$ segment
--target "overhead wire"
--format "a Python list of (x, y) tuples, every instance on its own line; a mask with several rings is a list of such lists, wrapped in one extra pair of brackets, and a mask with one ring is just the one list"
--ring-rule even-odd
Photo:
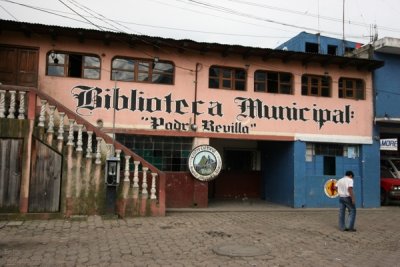
[[(102, 27), (101, 27), (86, 19), (84, 20), (88, 22), (90, 22), (89, 23), (103, 31)], [(268, 66), (269, 69), (274, 69), (274, 67), (270, 65), (264, 64), (263, 65), (259, 64), (259, 66), (263, 67)], [(76, 11), (71, 8), (68, 8), (71, 10), (76, 14), (80, 16), (80, 17), (84, 17)], [(193, 72), (194, 70), (182, 67), (176, 66), (175, 64), (175, 67), (181, 68)], [(103, 16), (102, 15), (103, 19), (100, 20), (102, 21), (107, 20), (112, 21)], [(9, 2), (13, 2), (15, 1), (4, 0), (0, 0), (3, 1)], [(296, 75), (303, 75), (300, 73), (293, 73)], [(154, 55), (146, 54), (153, 57), (154, 57)], [(281, 70), (280, 68), (276, 68), (277, 70)], [(106, 70), (106, 71), (111, 72), (110, 70)], [(186, 48), (182, 48), (187, 50), (189, 50)], [(208, 66), (213, 66), (211, 65), (205, 65)], [(100, 15), (98, 12), (97, 15)], [(58, 1), (62, 2), (61, 0)], [(66, 5), (65, 3), (62, 4)], [(38, 9), (41, 11), (43, 10)], [(92, 11), (95, 13), (97, 12)], [(106, 69), (101, 68), (104, 70)], [(82, 7), (84, 7), (83, 4)], [(90, 15), (93, 16), (93, 14)], [(248, 76), (251, 77), (253, 76)], [(57, 15), (56, 13), (55, 15)]]
[[(255, 16), (252, 14), (246, 13), (222, 6), (211, 4), (207, 2), (203, 1), (195, 0), (174, 0), (176, 1), (194, 5), (213, 10), (245, 17), (272, 23), (278, 24), (283, 26), (296, 28), (309, 30), (313, 31), (318, 32), (318, 29), (291, 24), (278, 21)], [(294, 13), (301, 15), (308, 15), (297, 11), (295, 11), (288, 9), (279, 8), (275, 7), (276, 11), (277, 10)], [(370, 25), (365, 25), (364, 23), (347, 20), (346, 23), (365, 27)], [(400, 32), (400, 29), (381, 26), (379, 28), (384, 30), (396, 32)], [(339, 22), (343, 22), (343, 20), (330, 17), (326, 16), (320, 16), (325, 19)], [(341, 33), (329, 31), (321, 31), (321, 32), (339, 36), (341, 35)], [(272, 8), (271, 6), (259, 4), (253, 4), (254, 5), (260, 7), (268, 8)], [(227, 1), (233, 1), (250, 4), (251, 3), (247, 1), (231, 0)], [(314, 17), (318, 17), (318, 14), (310, 14)], [(350, 36), (356, 38), (363, 38), (356, 36)]]
[[(248, 5), (276, 10), (289, 13), (318, 18), (318, 16), (322, 19), (336, 22), (343, 23), (343, 19), (331, 17), (329, 16), (323, 16), (316, 14), (308, 12), (304, 12), (290, 9), (277, 7), (269, 5), (264, 4), (254, 3), (248, 1), (240, 0), (226, 0), (228, 1), (247, 4)], [(367, 23), (366, 23), (364, 18), (362, 14), (361, 15), (363, 22), (356, 21), (352, 20), (344, 20), (345, 23), (348, 24), (364, 27), (368, 27), (371, 25)], [(400, 28), (393, 28), (385, 26), (380, 26), (381, 29), (389, 31), (400, 32)], [(358, 2), (357, 0), (358, 7), (359, 6), (360, 6)], [(361, 10), (360, 8), (357, 10)]]
[(5, 8), (1, 5), (0, 6), (9, 16), (10, 16), (17, 21), (19, 21), (16, 17)]
[[(61, 0), (58, 0), (62, 3), (75, 13), (81, 17), (83, 17), (81, 14), (70, 7)], [(100, 26), (85, 18), (86, 21), (95, 26), (101, 30), (103, 29)], [(155, 45), (151, 43), (146, 40), (145, 40), (139, 36), (137, 36), (140, 40), (147, 44), (154, 46)], [(183, 67), (182, 67), (175, 65), (175, 67), (179, 68), (193, 72), (194, 70)], [(141, 52), (153, 58), (154, 58), (154, 55), (152, 55), (142, 50)], [(88, 8), (83, 5), (79, 4), (82, 8), (79, 9), (82, 9), (84, 8), (88, 10), (90, 9)], [(127, 33), (121, 30), (121, 32), (127, 34), (129, 33)], [(104, 22), (104, 19), (99, 19), (103, 22)], [(111, 70), (107, 70), (110, 72), (111, 74)], [(121, 29), (115, 28), (118, 30), (120, 30)], [(125, 43), (126, 42), (122, 40), (122, 42), (123, 42)], [(161, 49), (158, 45), (157, 47)], [(105, 17), (101, 15), (101, 16), (105, 18)], [(93, 10), (92, 12), (94, 12)], [(97, 14), (99, 14), (98, 12)]]
[(104, 29), (91, 21), (83, 16), (68, 5), (63, 2), (62, 0), (57, 0), (61, 3), (76, 14), (80, 17), (87, 21), (88, 22), (92, 25), (99, 29), (99, 30), (104, 31)]

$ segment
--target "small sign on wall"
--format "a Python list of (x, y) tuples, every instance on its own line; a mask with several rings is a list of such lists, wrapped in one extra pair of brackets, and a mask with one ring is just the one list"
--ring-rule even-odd
[(327, 197), (332, 198), (336, 198), (338, 196), (338, 192), (336, 188), (336, 184), (337, 180), (335, 179), (330, 179), (326, 181), (324, 185), (324, 191)]
[(216, 178), (221, 170), (222, 164), (222, 160), (220, 155), (218, 151), (214, 148), (210, 146), (206, 145), (200, 145), (191, 151), (188, 161), (189, 169), (194, 177), (201, 181), (209, 181)]
[(393, 151), (397, 151), (398, 149), (398, 142), (397, 138), (390, 138), (388, 139), (381, 139), (380, 142), (380, 150)]

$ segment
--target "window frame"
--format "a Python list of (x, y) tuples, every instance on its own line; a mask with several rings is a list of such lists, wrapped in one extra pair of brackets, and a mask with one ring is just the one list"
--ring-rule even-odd
[[(85, 53), (66, 51), (51, 50), (46, 53), (46, 76), (57, 77), (62, 77), (77, 78), (95, 80), (101, 80), (101, 57), (95, 54)], [(79, 59), (80, 63), (80, 76), (71, 75), (71, 71), (73, 68), (70, 63), (71, 63), (70, 57), (76, 55), (82, 57)], [(63, 69), (62, 75), (53, 75), (49, 74), (49, 67), (62, 67)], [(97, 58), (99, 66), (98, 67), (94, 66), (86, 66), (86, 58), (88, 57)], [(85, 77), (85, 70), (98, 70), (98, 77), (94, 78), (89, 77)], [(64, 63), (56, 63), (55, 61), (59, 55), (64, 55)], [(56, 58), (52, 58), (53, 53), (56, 57)], [(50, 62), (51, 58), (53, 62)]]
[[(366, 99), (366, 95), (365, 82), (363, 79), (355, 78), (344, 77), (340, 77), (338, 81), (338, 97), (344, 99), (364, 100)], [(351, 82), (352, 84), (351, 88), (347, 88), (348, 82)], [(362, 88), (358, 88), (358, 86), (357, 82), (360, 82)]]
[[(162, 171), (167, 172), (188, 172), (188, 159), (193, 147), (193, 137), (175, 136), (161, 136), (137, 135), (118, 133), (116, 135), (116, 140), (125, 146)], [(130, 170), (134, 169), (132, 161), (130, 164)]]
[[(307, 74), (303, 74), (301, 77), (301, 95), (305, 96), (326, 97), (331, 97), (332, 95), (332, 78), (329, 76), (323, 75)], [(313, 84), (313, 79), (317, 79), (318, 84), (317, 85), (317, 93), (313, 93), (312, 91), (315, 87)], [(323, 79), (327, 79), (328, 85), (327, 87), (323, 83)], [(328, 89), (328, 95), (324, 95), (323, 92), (324, 89)], [(304, 83), (303, 79), (307, 77), (307, 81), (308, 82)], [(306, 88), (307, 92), (307, 94), (304, 93), (304, 88)]]
[[(294, 90), (293, 85), (294, 77), (293, 79), (293, 74), (289, 72), (283, 72), (275, 71), (263, 70), (259, 69), (261, 70), (256, 70), (254, 73), (254, 92), (260, 92), (271, 93), (282, 94), (293, 95)], [(278, 76), (276, 83), (277, 81), (277, 92), (270, 90), (269, 85), (269, 81), (268, 74), (277, 74)], [(266, 79), (262, 80), (257, 80), (256, 77), (258, 71), (258, 73), (262, 73), (265, 75)], [(282, 75), (290, 75), (290, 81), (288, 82), (282, 81), (281, 76)], [(257, 90), (257, 84), (264, 84), (264, 89), (266, 90)], [(288, 93), (282, 91), (285, 89), (281, 88), (284, 86), (289, 86), (290, 88), (290, 92)]]
[[(247, 73), (245, 69), (244, 68), (230, 67), (216, 65), (212, 65), (209, 69), (209, 78), (208, 87), (211, 89), (221, 89), (239, 91), (247, 91), (247, 85), (246, 87), (247, 79)], [(218, 87), (211, 87), (211, 80), (217, 80), (218, 82)], [(244, 78), (242, 79), (237, 77), (238, 71), (243, 71)], [(237, 86), (236, 86), (238, 82), (243, 83), (243, 89), (237, 89)], [(219, 69), (213, 73), (218, 73), (218, 75), (216, 76), (211, 76), (211, 70), (213, 69)], [(230, 84), (229, 88), (228, 86), (224, 86), (224, 82), (227, 82), (228, 80)], [(229, 71), (229, 77), (224, 76), (225, 73), (226, 75)]]
[[(156, 60), (147, 58), (141, 58), (122, 56), (114, 56), (111, 61), (111, 70), (110, 79), (114, 81), (128, 82), (149, 83), (153, 84), (170, 85), (175, 85), (175, 65), (172, 61), (166, 60)], [(116, 68), (113, 65), (115, 59), (122, 60), (129, 60), (133, 61), (133, 70), (128, 69)], [(116, 71), (119, 71), (133, 74), (133, 79), (126, 80), (120, 79), (115, 79), (114, 75)], [(154, 82), (154, 75), (161, 75), (169, 78), (172, 83), (166, 83)], [(172, 72), (156, 69), (157, 64), (169, 64), (172, 68)], [(147, 78), (146, 80), (140, 80), (140, 75), (144, 73)], [(143, 64), (146, 64), (148, 71), (143, 70)]]

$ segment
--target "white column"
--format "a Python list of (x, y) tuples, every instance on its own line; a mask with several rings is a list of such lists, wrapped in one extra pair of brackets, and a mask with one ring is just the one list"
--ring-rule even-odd
[(96, 154), (95, 158), (96, 156), (95, 164), (101, 164), (101, 150), (100, 152), (101, 147), (100, 147), (102, 139), (101, 137), (96, 137), (97, 144), (96, 149)]
[(6, 91), (4, 90), (0, 90), (0, 118), (5, 118), (5, 97)]
[(78, 126), (78, 130), (77, 145), (76, 151), (83, 151), (82, 145), (83, 145), (82, 137), (82, 133), (83, 125), (81, 124), (76, 125)]
[(125, 156), (125, 167), (124, 178), (124, 182), (129, 182), (129, 173), (130, 175), (129, 168), (129, 163), (131, 156)]
[(64, 121), (65, 113), (63, 112), (59, 112), (59, 123), (58, 134), (57, 139), (63, 141), (64, 135), (63, 137), (64, 131)]
[(20, 99), (19, 104), (19, 108), (18, 113), (19, 111), (18, 119), (22, 120), (25, 119), (25, 93), (27, 92), (23, 91), (19, 91), (19, 97)]
[(67, 145), (72, 145), (73, 147), (74, 143), (74, 124), (75, 120), (73, 119), (69, 119), (69, 129), (68, 140)]
[(41, 108), (40, 113), (38, 126), (40, 127), (44, 127), (45, 125), (44, 126), (45, 118), (46, 107), (47, 101), (43, 99), (41, 101)]
[(142, 187), (142, 196), (147, 196), (148, 194), (148, 193), (147, 186), (148, 188), (147, 181), (147, 173), (148, 169), (147, 167), (143, 167), (142, 170), (143, 174)]
[(15, 100), (16, 95), (16, 91), (9, 91), (10, 95), (11, 93), (10, 102), (9, 113), (7, 117), (8, 118), (14, 119), (15, 118), (15, 114), (14, 114), (16, 110), (16, 98)]
[(138, 188), (139, 187), (139, 183), (138, 172), (140, 161), (134, 161), (134, 170), (133, 185), (134, 188)]
[(121, 154), (121, 150), (120, 149), (116, 149), (115, 152), (115, 157), (120, 158)]
[(92, 158), (92, 141), (93, 131), (87, 131), (88, 139), (87, 143), (86, 158)]
[(150, 199), (157, 199), (156, 194), (156, 179), (157, 173), (151, 173), (152, 177), (151, 188), (150, 193), (151, 191)]
[(50, 105), (49, 108), (49, 119), (47, 133), (54, 133), (54, 116), (55, 108), (57, 108), (53, 105)]

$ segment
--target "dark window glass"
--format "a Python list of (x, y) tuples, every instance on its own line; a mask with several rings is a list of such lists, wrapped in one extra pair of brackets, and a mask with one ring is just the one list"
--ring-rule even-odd
[(96, 56), (91, 56), (73, 53), (61, 53), (54, 51), (48, 52), (47, 63), (47, 75), (51, 76), (74, 77), (78, 78), (95, 79), (100, 79), (100, 58)]
[(246, 83), (246, 73), (244, 69), (229, 68), (227, 67), (211, 66), (209, 70), (209, 88), (219, 88), (224, 89), (239, 90), (243, 91), (246, 90), (245, 81)]
[(164, 61), (155, 61), (143, 59), (125, 58), (114, 58), (112, 62), (112, 73), (111, 80), (127, 81), (131, 81), (148, 83), (161, 84), (174, 84), (174, 66), (172, 63)]
[(364, 81), (361, 79), (347, 78), (340, 78), (338, 83), (339, 87), (339, 92), (338, 94), (339, 98), (343, 98), (356, 99), (360, 100), (365, 99), (365, 88)]
[(188, 171), (187, 159), (192, 149), (192, 138), (184, 137), (173, 137), (151, 136), (142, 136), (122, 134), (117, 134), (116, 139), (137, 154), (158, 168), (163, 171)]
[(328, 45), (327, 54), (332, 55), (337, 55), (337, 46), (332, 45)]
[(344, 146), (340, 144), (336, 144), (316, 143), (315, 146), (315, 155), (334, 156), (343, 156), (344, 154)]
[(319, 53), (319, 45), (316, 43), (312, 43), (306, 42), (305, 47), (305, 52), (312, 53)]
[(331, 156), (325, 156), (323, 159), (323, 168), (324, 175), (336, 175), (336, 158)]
[(331, 81), (330, 77), (326, 76), (322, 76), (310, 75), (304, 74), (302, 77), (302, 95), (316, 96), (329, 97), (331, 96)]
[(254, 74), (255, 79), (254, 80), (254, 90), (257, 92), (266, 92), (273, 93), (288, 94), (292, 94), (292, 74), (288, 73), (280, 72), (273, 72), (269, 71), (257, 70)]

